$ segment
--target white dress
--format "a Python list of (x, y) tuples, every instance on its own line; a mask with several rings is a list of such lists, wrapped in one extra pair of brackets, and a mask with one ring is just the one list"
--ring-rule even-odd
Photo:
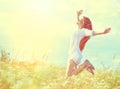
[(92, 36), (93, 31), (89, 30), (85, 28), (81, 28), (83, 29), (79, 29), (75, 30), (75, 31), (72, 36), (70, 42), (69, 56), (68, 60), (69, 58), (69, 60), (73, 60), (77, 65), (80, 64), (82, 57), (83, 57), (81, 52), (79, 48), (79, 43), (84, 36)]

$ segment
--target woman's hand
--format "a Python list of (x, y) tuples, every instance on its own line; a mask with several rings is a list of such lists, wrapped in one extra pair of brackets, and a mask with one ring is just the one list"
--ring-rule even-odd
[(111, 28), (109, 27), (110, 28), (106, 28), (103, 33), (106, 34), (110, 32)]
[(79, 10), (78, 12), (77, 10), (77, 16), (80, 16), (83, 12), (83, 10)]

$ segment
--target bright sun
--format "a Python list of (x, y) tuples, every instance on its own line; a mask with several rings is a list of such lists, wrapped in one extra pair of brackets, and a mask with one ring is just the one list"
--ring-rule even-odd
[(50, 12), (52, 9), (53, 5), (52, 0), (25, 0), (26, 2), (25, 3), (25, 7), (30, 11), (34, 11), (40, 13), (44, 13), (42, 14), (46, 13), (45, 14)]

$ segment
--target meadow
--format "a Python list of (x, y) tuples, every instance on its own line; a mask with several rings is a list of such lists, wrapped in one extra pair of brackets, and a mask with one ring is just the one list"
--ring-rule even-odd
[(0, 62), (0, 89), (120, 89), (120, 71), (118, 70), (101, 70), (96, 69), (95, 71), (95, 75), (93, 75), (89, 73), (85, 70), (77, 76), (73, 76), (70, 78), (66, 78), (65, 75), (65, 71), (66, 67), (62, 67), (51, 64), (45, 63), (41, 61), (35, 60), (37, 61), (31, 62), (21, 62), (15, 61), (11, 62), (7, 61), (5, 57), (1, 57)]

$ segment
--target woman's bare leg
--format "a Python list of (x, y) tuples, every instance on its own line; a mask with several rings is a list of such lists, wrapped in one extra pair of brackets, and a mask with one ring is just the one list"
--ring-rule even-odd
[(85, 62), (82, 64), (77, 68), (77, 64), (72, 60), (71, 59), (68, 65), (67, 72), (67, 77), (71, 77), (70, 76), (79, 74), (81, 72), (87, 67), (88, 63), (89, 62)]
[(78, 75), (80, 73), (85, 69), (86, 69), (89, 64), (86, 60), (83, 64), (82, 64), (76, 69), (72, 72), (72, 75)]
[[(91, 66), (90, 62), (88, 60), (84, 60), (86, 61), (77, 68), (77, 64), (72, 60), (71, 59), (68, 65), (67, 72), (67, 77), (69, 77), (73, 75), (77, 75), (83, 71), (83, 70), (89, 68), (87, 67)], [(91, 70), (90, 72), (92, 73), (94, 72)], [(92, 71), (92, 72), (91, 72), (91, 71)]]
[(72, 60), (70, 60), (68, 64), (66, 73), (67, 77), (68, 77), (72, 76), (73, 70), (74, 72), (77, 68), (77, 64)]

